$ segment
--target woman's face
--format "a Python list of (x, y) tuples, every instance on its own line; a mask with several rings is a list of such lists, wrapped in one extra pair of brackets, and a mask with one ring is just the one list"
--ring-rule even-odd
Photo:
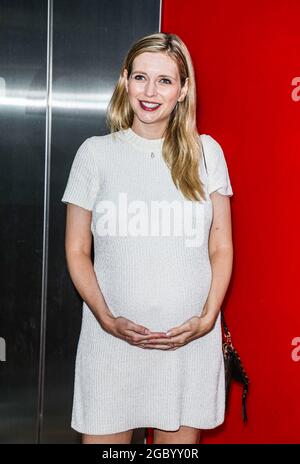
[[(128, 98), (136, 118), (142, 123), (163, 127), (167, 125), (171, 113), (177, 102), (183, 100), (187, 92), (187, 80), (183, 88), (180, 87), (180, 78), (177, 64), (167, 55), (163, 53), (145, 52), (136, 57), (133, 62), (132, 72), (127, 81), (128, 74), (126, 68), (124, 73), (126, 89), (128, 93)], [(152, 104), (151, 107), (144, 105), (148, 103)]]

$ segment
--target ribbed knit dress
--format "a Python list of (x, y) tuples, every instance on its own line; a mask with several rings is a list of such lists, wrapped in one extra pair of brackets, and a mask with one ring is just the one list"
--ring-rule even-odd
[[(207, 299), (212, 280), (212, 271), (208, 251), (208, 239), (213, 216), (213, 206), (209, 196), (192, 214), (192, 227), (186, 227), (185, 233), (175, 233), (179, 220), (170, 221), (175, 215), (168, 216), (168, 208), (171, 204), (185, 212), (184, 205), (190, 207), (198, 203), (187, 200), (175, 186), (162, 156), (163, 139), (148, 139), (140, 136), (130, 128), (112, 134), (90, 137), (81, 144), (73, 161), (64, 193), (61, 201), (75, 204), (92, 212), (91, 230), (94, 238), (94, 268), (99, 286), (109, 309), (114, 316), (123, 316), (154, 331), (164, 331), (179, 326), (194, 315), (199, 316)], [(82, 326), (77, 349), (72, 418), (71, 427), (79, 432), (94, 435), (115, 433), (142, 427), (152, 427), (175, 432), (181, 425), (204, 429), (212, 429), (224, 422), (225, 402), (225, 384), (220, 313), (213, 328), (209, 333), (174, 350), (150, 349), (135, 346), (104, 331), (87, 305), (83, 302)], [(210, 135), (201, 134), (208, 173), (207, 177), (203, 159), (200, 165), (200, 177), (208, 194), (216, 191), (230, 197), (233, 193), (223, 151), (219, 143)], [(159, 216), (155, 215), (153, 204), (164, 205)], [(197, 247), (191, 231), (198, 228), (199, 238)], [(163, 231), (162, 221), (174, 226)]]

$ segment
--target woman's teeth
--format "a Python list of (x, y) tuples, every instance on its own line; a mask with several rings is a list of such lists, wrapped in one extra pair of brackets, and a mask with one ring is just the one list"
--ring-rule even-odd
[(151, 103), (140, 101), (140, 104), (143, 109), (147, 111), (153, 111), (157, 109), (160, 105), (160, 104)]

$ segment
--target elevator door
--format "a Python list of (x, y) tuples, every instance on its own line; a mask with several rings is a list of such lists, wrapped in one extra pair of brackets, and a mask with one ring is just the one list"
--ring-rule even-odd
[[(72, 161), (79, 146), (87, 137), (109, 133), (105, 123), (105, 111), (118, 77), (122, 61), (130, 45), (138, 38), (160, 30), (160, 18), (161, 4), (159, 0), (72, 0), (0, 0), (1, 11), (0, 84), (0, 148), (1, 268), (1, 286), (0, 339), (5, 342), (5, 360), (0, 360), (0, 443), (79, 443), (79, 435), (70, 428), (76, 348), (81, 324), (81, 300), (72, 283), (66, 267), (64, 245), (65, 219), (66, 206), (60, 201), (64, 190)], [(143, 442), (143, 431), (136, 431), (134, 441)]]

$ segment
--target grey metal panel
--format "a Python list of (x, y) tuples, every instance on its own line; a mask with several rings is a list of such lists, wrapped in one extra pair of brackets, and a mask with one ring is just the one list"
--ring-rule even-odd
[[(53, 22), (53, 80), (51, 162), (48, 285), (47, 314), (45, 399), (42, 436), (42, 443), (71, 443), (78, 442), (79, 437), (70, 427), (75, 357), (81, 322), (81, 301), (72, 284), (66, 268), (64, 252), (65, 206), (60, 201), (75, 152), (84, 139), (93, 135), (101, 135), (109, 132), (105, 126), (105, 111), (114, 86), (118, 78), (119, 70), (125, 54), (133, 41), (147, 34), (159, 31), (160, 25), (160, 0), (90, 0), (88, 1), (54, 1)], [(142, 441), (137, 429), (134, 441)]]
[[(0, 362), (0, 443), (32, 443), (41, 437), (42, 442), (59, 443), (76, 443), (80, 438), (70, 427), (75, 355), (81, 320), (81, 301), (72, 284), (66, 268), (64, 252), (65, 207), (60, 201), (75, 152), (82, 141), (89, 136), (108, 132), (104, 124), (106, 105), (113, 89), (123, 57), (132, 42), (138, 37), (160, 30), (161, 1), (157, 0), (72, 1), (64, 0), (0, 0), (0, 151), (0, 210), (1, 218), (0, 241), (0, 279), (1, 283), (0, 336), (6, 341), (6, 362)], [(143, 442), (142, 430), (136, 430), (134, 442)], [(54, 4), (53, 23), (49, 20), (49, 9)], [(52, 106), (46, 105), (48, 94)], [(47, 206), (50, 192), (50, 212)], [(46, 343), (46, 358), (43, 350)]]
[(0, 443), (34, 443), (36, 438), (36, 427), (38, 392), (39, 342), (40, 328), (43, 220), (44, 167), (45, 155), (45, 109), (47, 21), (47, 1), (35, 0), (1, 0), (0, 5), (0, 158), (0, 280), (1, 284), (0, 299), (0, 336), (6, 340), (6, 362), (0, 362)]

